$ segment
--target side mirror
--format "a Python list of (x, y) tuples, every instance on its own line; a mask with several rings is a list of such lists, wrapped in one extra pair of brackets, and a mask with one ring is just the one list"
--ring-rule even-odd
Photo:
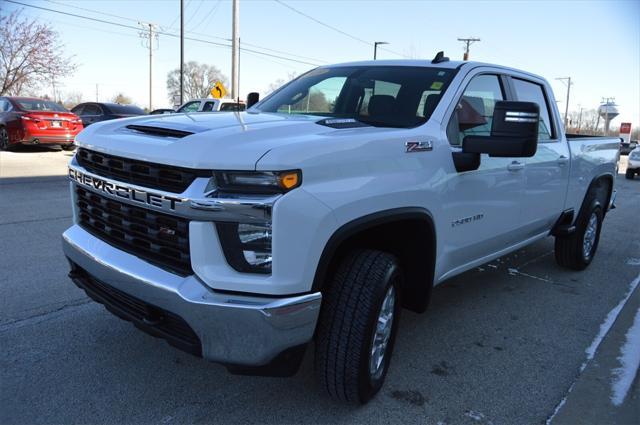
[(496, 103), (492, 120), (490, 136), (466, 136), (463, 140), (462, 149), (463, 153), (472, 154), (478, 154), (485, 153), (492, 157), (533, 157), (537, 150), (537, 146), (539, 123), (539, 107), (537, 103), (530, 102), (500, 101)]
[(254, 105), (259, 102), (259, 93), (255, 92), (252, 92), (247, 95), (246, 106), (247, 109), (252, 107)]

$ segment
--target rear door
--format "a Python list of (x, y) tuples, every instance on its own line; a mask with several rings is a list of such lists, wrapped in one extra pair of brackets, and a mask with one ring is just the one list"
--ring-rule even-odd
[(539, 135), (537, 151), (534, 157), (524, 159), (525, 194), (521, 218), (524, 238), (534, 236), (549, 230), (560, 216), (564, 208), (567, 192), (570, 168), (570, 154), (567, 142), (562, 136), (559, 126), (559, 117), (555, 116), (552, 106), (553, 98), (552, 94), (547, 92), (545, 82), (525, 77), (513, 76), (509, 79), (516, 100), (538, 103), (540, 110)]
[[(520, 221), (521, 207), (524, 185), (524, 165), (518, 159), (508, 158), (495, 158), (482, 154), (479, 170), (464, 172), (456, 172), (448, 178), (444, 190), (443, 211), (447, 221), (443, 224), (448, 230), (444, 244), (451, 263), (444, 266), (450, 271), (478, 261), (487, 256), (505, 249), (519, 241), (518, 229)], [(508, 89), (505, 77), (496, 73), (485, 73), (478, 72), (463, 83), (464, 90), (457, 98), (455, 108), (449, 119), (447, 127), (447, 137), (454, 151), (461, 149), (464, 137), (470, 135), (490, 136), (491, 126), (494, 108), (497, 101), (508, 99)]]

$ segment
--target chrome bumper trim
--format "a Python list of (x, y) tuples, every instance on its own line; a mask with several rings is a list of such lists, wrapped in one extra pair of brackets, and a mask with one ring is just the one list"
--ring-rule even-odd
[(201, 340), (203, 358), (213, 361), (230, 364), (253, 366), (265, 365), (285, 349), (309, 342), (313, 336), (321, 304), (321, 293), (315, 293), (276, 299), (269, 297), (224, 294), (215, 292), (208, 288), (195, 276), (181, 277), (154, 266), (134, 256), (113, 248), (75, 224), (62, 235), (63, 249), (66, 256), (92, 276), (118, 289), (144, 301), (178, 315), (188, 323)]

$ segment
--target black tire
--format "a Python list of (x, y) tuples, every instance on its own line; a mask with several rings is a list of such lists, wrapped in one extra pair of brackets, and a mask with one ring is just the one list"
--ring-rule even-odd
[[(587, 200), (586, 206), (579, 216), (576, 222), (576, 231), (569, 236), (559, 237), (555, 237), (555, 257), (558, 264), (564, 267), (576, 270), (583, 270), (590, 264), (594, 257), (597, 250), (604, 214), (603, 207), (595, 196), (591, 194)], [(590, 239), (586, 233), (590, 233), (592, 220), (595, 220), (596, 226), (592, 241), (588, 249), (585, 245), (585, 238)]]
[(10, 150), (9, 139), (8, 133), (5, 127), (0, 127), (0, 151), (8, 151)]
[(62, 150), (67, 151), (73, 151), (76, 147), (76, 145), (74, 144), (69, 144), (65, 145), (61, 145)]
[[(323, 304), (320, 315), (316, 338), (315, 368), (322, 385), (332, 397), (342, 401), (364, 404), (372, 398), (381, 388), (388, 370), (396, 335), (401, 307), (400, 298), (401, 272), (394, 256), (384, 252), (372, 250), (356, 250), (348, 255), (339, 267), (323, 294)], [(373, 357), (372, 349), (380, 314), (385, 300), (389, 300), (387, 294), (395, 294), (393, 306), (388, 302), (385, 311), (393, 311), (389, 327), (382, 326), (379, 338), (387, 341), (386, 348), (382, 350), (381, 362), (376, 362), (377, 367), (375, 373), (370, 372), (370, 362)]]
[(635, 173), (633, 170), (630, 170), (628, 168), (625, 174), (626, 179), (634, 179)]

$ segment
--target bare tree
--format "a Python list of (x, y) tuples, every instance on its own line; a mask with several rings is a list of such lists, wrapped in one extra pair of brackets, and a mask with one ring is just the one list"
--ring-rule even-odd
[(19, 95), (24, 92), (36, 89), (44, 83), (50, 83), (72, 74), (76, 67), (71, 58), (61, 54), (61, 43), (57, 32), (53, 30), (47, 25), (28, 18), (20, 18), (21, 11), (15, 11), (8, 15), (0, 15), (0, 95)]
[(132, 102), (131, 98), (127, 96), (122, 93), (119, 93), (112, 98), (112, 102), (120, 104), (132, 104)]
[(67, 109), (71, 109), (82, 102), (83, 101), (83, 97), (82, 92), (75, 91), (73, 92), (68, 92), (64, 97), (63, 106)]
[(290, 81), (296, 78), (297, 76), (298, 75), (294, 72), (288, 74), (288, 78), (286, 80), (281, 78), (271, 83), (267, 88), (265, 92), (265, 96), (275, 91)]
[[(184, 64), (184, 101), (192, 99), (208, 97), (209, 93), (216, 81), (221, 81), (226, 87), (228, 79), (219, 69), (212, 65), (202, 64), (195, 61), (191, 61)], [(167, 85), (168, 97), (172, 103), (175, 96), (180, 96), (180, 71), (177, 69), (170, 72), (167, 77)]]

